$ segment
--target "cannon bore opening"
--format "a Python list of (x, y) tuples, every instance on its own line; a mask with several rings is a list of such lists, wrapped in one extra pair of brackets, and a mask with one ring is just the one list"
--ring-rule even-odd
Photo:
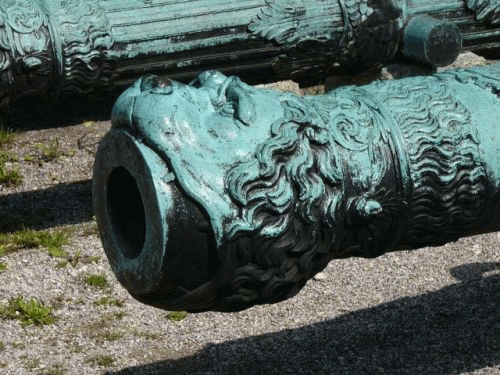
[(122, 167), (117, 167), (110, 173), (107, 184), (107, 210), (111, 227), (118, 249), (122, 252), (125, 257), (132, 259), (139, 256), (144, 246), (146, 235), (146, 224), (144, 204), (138, 187), (136, 181), (126, 168)]

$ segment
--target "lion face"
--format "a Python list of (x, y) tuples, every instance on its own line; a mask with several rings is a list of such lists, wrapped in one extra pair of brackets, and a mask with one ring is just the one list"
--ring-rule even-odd
[[(172, 307), (187, 306), (194, 309), (208, 307), (228, 311), (240, 310), (256, 304), (280, 301), (296, 294), (308, 279), (325, 267), (330, 259), (357, 251), (361, 253), (378, 248), (378, 243), (371, 231), (372, 225), (384, 208), (376, 199), (388, 199), (378, 187), (382, 183), (389, 184), (393, 179), (383, 161), (390, 160), (389, 144), (376, 114), (377, 105), (355, 90), (343, 90), (319, 98), (301, 98), (294, 95), (253, 88), (242, 83), (239, 79), (208, 71), (189, 85), (162, 81), (154, 77), (143, 78), (121, 96), (114, 107), (112, 118), (114, 129), (125, 131), (160, 157), (175, 177), (173, 184), (184, 195), (202, 207), (209, 219), (215, 240), (217, 269), (210, 280), (190, 291), (175, 302), (157, 305)], [(185, 250), (193, 247), (192, 230), (182, 228), (183, 233), (190, 233), (179, 248), (179, 258), (185, 259)], [(212, 299), (202, 307), (195, 301), (208, 296)], [(176, 222), (188, 215), (174, 209)], [(383, 224), (385, 233), (392, 230), (392, 226)]]
[(204, 207), (211, 218), (216, 239), (220, 241), (224, 230), (223, 223), (231, 221), (237, 214), (237, 208), (225, 191), (224, 175), (231, 167), (248, 160), (253, 156), (258, 145), (268, 138), (271, 124), (284, 114), (274, 92), (263, 90), (256, 90), (245, 84), (235, 77), (228, 77), (216, 72), (205, 72), (189, 85), (185, 85), (175, 82), (165, 82), (151, 76), (140, 79), (119, 98), (113, 111), (113, 123), (115, 128), (123, 128), (137, 136), (169, 163), (184, 191)]

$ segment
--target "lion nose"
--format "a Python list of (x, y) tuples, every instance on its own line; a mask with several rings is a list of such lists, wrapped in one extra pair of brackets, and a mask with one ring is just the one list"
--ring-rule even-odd
[(169, 79), (163, 79), (157, 76), (153, 75), (147, 75), (141, 79), (140, 88), (142, 92), (149, 91), (154, 91), (155, 93), (168, 94), (173, 93), (173, 81)]

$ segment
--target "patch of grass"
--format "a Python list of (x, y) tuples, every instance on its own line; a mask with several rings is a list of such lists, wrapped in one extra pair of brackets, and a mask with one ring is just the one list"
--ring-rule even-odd
[[(51, 162), (57, 159), (64, 161), (66, 160), (66, 157), (71, 157), (75, 155), (77, 150), (71, 149), (65, 151), (64, 152), (60, 146), (59, 138), (55, 137), (50, 143), (36, 143), (35, 146), (39, 153), (37, 159), (38, 159), (38, 163), (41, 167), (47, 162)], [(30, 161), (34, 160), (34, 156), (31, 160), (26, 160), (26, 156), (25, 158), (26, 161)], [(57, 175), (53, 177), (58, 177)]]
[(7, 168), (4, 163), (0, 161), (0, 185), (4, 185), (8, 187), (15, 187), (21, 185), (23, 178), (20, 173), (18, 167), (16, 167), (12, 169), (7, 169)]
[(133, 333), (133, 335), (137, 337), (146, 339), (151, 340), (158, 340), (162, 338), (162, 335), (156, 333), (134, 330)]
[(20, 341), (16, 341), (11, 344), (12, 347), (16, 349), (23, 349), (25, 348), (25, 344), (24, 343)]
[(0, 341), (0, 352), (4, 350), (5, 350), (5, 345), (3, 341)]
[(33, 324), (39, 326), (53, 324), (56, 320), (52, 313), (52, 307), (44, 305), (35, 299), (31, 299), (30, 301), (25, 301), (21, 295), (15, 298), (10, 300), (7, 306), (3, 307), (0, 307), (0, 317), (7, 319), (18, 320), (21, 322), (22, 328)]
[(11, 145), (14, 141), (16, 138), (18, 134), (10, 130), (4, 128), (0, 126), (0, 148)]
[(88, 261), (91, 263), (97, 263), (103, 258), (100, 256), (90, 256), (89, 258), (88, 256)]
[(65, 251), (60, 247), (59, 247), (53, 246), (55, 247), (48, 247), (47, 252), (48, 250), (49, 255), (53, 256), (54, 257), (64, 257), (67, 255)]
[[(114, 329), (113, 327), (115, 324), (118, 314), (101, 314), (100, 319), (87, 324), (83, 324), (79, 326), (74, 327), (71, 332), (83, 335), (92, 340), (101, 344), (107, 341), (116, 341), (121, 339), (128, 334), (133, 334), (133, 329)], [(118, 316), (124, 316), (127, 314), (123, 313)]]
[(62, 364), (55, 364), (43, 370), (38, 374), (40, 375), (62, 375), (66, 373), (66, 370)]
[(65, 152), (65, 156), (71, 157), (75, 155), (76, 154), (76, 150), (74, 149), (70, 149)]
[(55, 267), (57, 269), (61, 269), (65, 268), (68, 264), (68, 261), (61, 261), (57, 263)]
[(24, 154), (24, 161), (29, 162), (33, 161), (34, 160), (34, 156), (30, 154), (26, 154), (25, 156)]
[(97, 226), (97, 224), (94, 220), (93, 222), (87, 223), (81, 225), (82, 230), (82, 234), (83, 236), (87, 236), (98, 235), (99, 234)]
[(47, 162), (53, 161), (63, 155), (63, 153), (61, 149), (60, 148), (59, 139), (56, 137), (50, 144), (38, 143), (34, 146), (41, 152), (40, 160)]
[(127, 313), (122, 311), (118, 312), (117, 311), (114, 315), (115, 318), (117, 319), (121, 319), (127, 315)]
[(76, 267), (80, 262), (85, 263), (97, 263), (101, 260), (102, 256), (82, 256), (82, 252), (78, 249), (74, 254), (67, 259), (70, 264), (74, 267)]
[(28, 370), (32, 370), (36, 368), (40, 365), (40, 359), (36, 358), (26, 358), (23, 362), (24, 367)]
[(0, 149), (0, 164), (4, 165), (6, 162), (10, 161), (11, 157), (11, 155), (7, 152), (3, 150)]
[(94, 304), (98, 306), (110, 305), (111, 306), (123, 307), (124, 305), (123, 301), (120, 300), (112, 297), (110, 296), (105, 296), (95, 301)]
[(97, 355), (99, 356), (96, 356), (89, 358), (89, 362), (100, 366), (105, 367), (111, 366), (114, 362), (114, 358), (110, 356), (102, 355)]
[(106, 332), (102, 332), (98, 334), (96, 338), (101, 339), (105, 341), (117, 341), (121, 339), (125, 334), (124, 332), (112, 331), (108, 331)]
[(74, 269), (76, 267), (80, 260), (81, 255), (81, 251), (79, 250), (77, 250), (74, 255), (68, 258), (68, 261)]
[(66, 254), (62, 247), (63, 246), (69, 243), (69, 237), (70, 231), (67, 229), (62, 229), (51, 231), (40, 231), (29, 229), (23, 229), (15, 232), (5, 233), (0, 233), (0, 256), (22, 248), (45, 247), (50, 255), (56, 257), (64, 257)]
[(12, 162), (17, 162), (18, 160), (17, 156), (10, 153), (10, 152), (3, 150), (0, 149), (0, 161), (1, 163)]
[(184, 311), (172, 311), (166, 313), (165, 316), (168, 320), (175, 322), (178, 322), (184, 320), (188, 315), (188, 313)]
[(10, 161), (16, 161), (17, 157), (10, 154), (7, 150), (8, 146), (12, 144), (17, 136), (17, 134), (9, 130), (6, 130), (0, 126), (0, 185), (4, 185), (9, 187), (13, 187), (18, 186), (22, 183), (22, 176), (20, 175), (19, 168), (15, 166), (12, 170), (7, 168), (6, 163)]
[(83, 324), (72, 329), (72, 332), (80, 333), (90, 338), (96, 339), (101, 332), (110, 330), (110, 323), (115, 320), (113, 314), (102, 314), (99, 320), (86, 324)]
[(7, 265), (4, 263), (0, 262), (0, 272), (2, 272), (6, 270), (7, 269)]
[(102, 275), (90, 275), (85, 278), (85, 281), (88, 285), (97, 287), (103, 289), (105, 288), (109, 285), (105, 276), (105, 275), (100, 274)]

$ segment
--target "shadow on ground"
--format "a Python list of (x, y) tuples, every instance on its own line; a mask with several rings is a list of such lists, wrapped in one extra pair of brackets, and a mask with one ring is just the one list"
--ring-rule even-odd
[(91, 189), (92, 185), (90, 180), (71, 183), (62, 183), (49, 188), (40, 190), (6, 195), (0, 197), (0, 233), (11, 232), (25, 228), (40, 229), (44, 229), (62, 225), (75, 224), (91, 221), (93, 217), (92, 196)]
[(214, 345), (208, 345), (195, 355), (184, 358), (163, 361), (126, 369), (113, 373), (113, 375), (138, 374), (350, 374), (454, 374), (492, 367), (500, 371), (500, 277), (496, 271), (500, 268), (500, 263), (486, 263), (464, 265), (451, 270), (453, 276), (458, 277), (461, 282), (436, 291), (413, 297), (406, 297), (371, 308), (350, 312), (331, 320), (295, 329), (236, 340)]
[(11, 113), (2, 115), (2, 121), (5, 126), (14, 130), (36, 130), (77, 125), (89, 120), (96, 121), (106, 121), (110, 119), (112, 107), (117, 98), (117, 94), (99, 98), (74, 96), (62, 97), (55, 101), (42, 104), (22, 103), (17, 103), (16, 107), (11, 108)]

